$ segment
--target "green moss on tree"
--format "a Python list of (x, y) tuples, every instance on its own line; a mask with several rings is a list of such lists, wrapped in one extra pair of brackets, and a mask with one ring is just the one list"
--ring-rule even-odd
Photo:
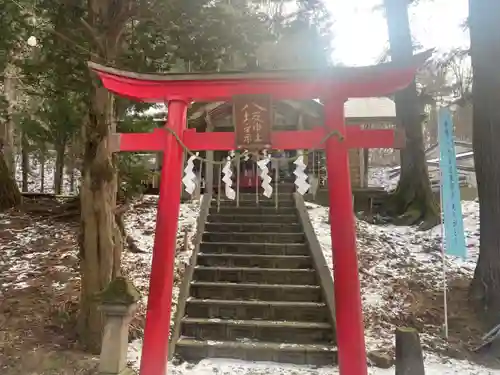
[(113, 280), (103, 292), (99, 294), (99, 299), (101, 303), (106, 304), (111, 304), (130, 305), (138, 301), (140, 297), (140, 294), (135, 287), (132, 282), (124, 277), (118, 277)]

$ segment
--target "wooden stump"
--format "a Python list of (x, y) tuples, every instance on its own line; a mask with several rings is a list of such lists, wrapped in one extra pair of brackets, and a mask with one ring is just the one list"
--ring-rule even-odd
[(396, 357), (395, 359), (396, 375), (425, 375), (425, 370), (424, 366), (423, 355), (418, 333), (415, 329), (409, 328), (396, 328)]

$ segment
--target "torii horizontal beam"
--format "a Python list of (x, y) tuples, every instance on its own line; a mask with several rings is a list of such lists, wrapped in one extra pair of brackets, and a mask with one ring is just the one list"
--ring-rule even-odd
[(89, 67), (97, 73), (108, 90), (136, 101), (161, 103), (178, 98), (189, 99), (193, 101), (229, 101), (235, 95), (268, 93), (275, 100), (287, 99), (304, 100), (329, 97), (334, 93), (341, 93), (344, 98), (375, 97), (390, 94), (406, 87), (414, 77), (417, 70), (431, 55), (433, 51), (426, 51), (417, 55), (403, 64), (392, 62), (366, 67), (331, 67), (320, 70), (298, 70), (246, 72), (214, 73), (142, 74), (125, 71), (89, 62)]
[[(366, 149), (375, 148), (391, 148), (402, 149), (405, 144), (405, 136), (403, 131), (390, 129), (363, 129), (359, 126), (351, 126), (346, 129), (345, 141), (347, 147), (351, 149), (360, 148)], [(165, 145), (165, 129), (159, 128), (149, 133), (123, 133), (115, 134), (111, 146), (114, 152), (157, 152), (164, 151)], [(324, 149), (325, 131), (321, 126), (311, 130), (282, 131), (272, 132), (272, 149), (281, 150), (306, 149)], [(180, 138), (187, 148), (194, 151), (201, 150), (213, 151), (218, 150), (227, 151), (235, 149), (235, 132), (198, 132), (194, 129), (184, 130)]]

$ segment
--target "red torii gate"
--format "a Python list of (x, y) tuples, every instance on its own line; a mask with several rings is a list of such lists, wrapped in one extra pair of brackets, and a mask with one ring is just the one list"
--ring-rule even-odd
[(180, 204), (183, 161), (183, 149), (173, 134), (174, 132), (190, 150), (235, 150), (235, 134), (224, 132), (200, 133), (186, 128), (186, 117), (189, 104), (194, 101), (230, 101), (234, 95), (268, 94), (275, 100), (287, 99), (304, 100), (320, 98), (324, 105), (324, 125), (311, 130), (274, 132), (271, 137), (272, 149), (314, 149), (326, 135), (336, 131), (344, 137), (343, 143), (336, 137), (329, 137), (324, 146), (326, 151), (333, 259), (339, 368), (341, 375), (367, 375), (367, 370), (356, 244), (355, 222), (353, 213), (348, 154), (348, 148), (398, 148), (404, 143), (404, 136), (392, 130), (364, 130), (357, 127), (345, 127), (344, 104), (347, 98), (384, 96), (404, 88), (413, 80), (417, 70), (431, 54), (426, 52), (416, 56), (403, 67), (390, 63), (367, 67), (338, 67), (317, 71), (266, 71), (254, 73), (237, 72), (204, 74), (138, 74), (89, 63), (90, 68), (98, 74), (107, 90), (138, 101), (168, 103), (168, 117), (166, 127), (171, 130), (157, 129), (151, 133), (119, 134), (114, 143), (116, 151), (163, 151), (163, 159), (147, 313), (140, 375), (159, 375), (165, 373), (167, 363), (175, 249)]

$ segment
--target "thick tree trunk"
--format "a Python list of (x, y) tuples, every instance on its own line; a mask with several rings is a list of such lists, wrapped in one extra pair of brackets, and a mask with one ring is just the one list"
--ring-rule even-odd
[[(116, 129), (116, 123), (113, 118), (114, 110), (114, 98), (102, 85), (96, 76), (89, 72), (91, 85), (88, 122), (83, 125), (83, 163), (80, 195), (81, 199), (81, 274), (82, 278), (78, 326), (81, 343), (89, 350), (99, 354), (103, 329), (103, 320), (95, 296), (104, 290), (113, 278), (119, 276), (123, 241), (115, 217), (117, 190), (117, 162), (109, 146), (109, 137)], [(102, 44), (106, 46), (105, 52), (100, 48), (95, 48), (91, 57), (95, 61), (96, 55), (106, 53), (102, 60), (110, 62), (114, 61), (122, 27), (116, 24), (116, 15), (126, 11), (119, 8), (126, 3), (100, 0), (89, 0), (88, 24), (94, 29)]]
[(28, 140), (25, 133), (22, 131), (21, 138), (21, 159), (22, 189), (23, 192), (28, 192), (29, 185), (28, 183), (30, 171), (29, 154), (29, 145)]
[(0, 149), (0, 211), (11, 208), (15, 207), (21, 203), (21, 195), (18, 187), (8, 167), (6, 162), (2, 151)]
[(105, 289), (109, 282), (120, 273), (120, 262), (122, 247), (122, 241), (120, 231), (115, 221), (116, 196), (117, 192), (117, 167), (113, 156), (108, 146), (108, 141), (112, 128), (111, 110), (113, 103), (113, 98), (106, 90), (95, 83), (92, 99), (92, 105), (89, 122), (84, 128), (85, 144), (81, 189), (81, 250), (82, 264), (81, 268), (82, 280), (79, 322), (79, 332), (82, 343), (92, 352), (98, 353), (100, 349), (103, 325), (102, 317), (94, 297), (98, 293)]
[(484, 316), (484, 321), (490, 325), (500, 323), (500, 232), (497, 227), (500, 220), (500, 148), (498, 144), (500, 137), (500, 107), (498, 103), (498, 97), (500, 93), (500, 35), (498, 31), (498, 25), (500, 21), (500, 2), (493, 0), (469, 0), (469, 16), (471, 40), (471, 58), (473, 70), (474, 82), (472, 87), (473, 109), (473, 146), (480, 207), (480, 248), (479, 257), (470, 291), (472, 300)]
[(14, 137), (14, 131), (15, 125), (13, 119), (13, 108), (16, 96), (15, 80), (11, 71), (11, 66), (8, 64), (4, 71), (4, 99), (7, 105), (6, 121), (0, 125), (0, 146), (4, 155), (4, 159), (7, 166), (12, 175), (15, 176), (16, 168)]
[[(439, 224), (439, 209), (432, 192), (425, 157), (424, 142), (419, 100), (415, 80), (411, 85), (395, 94), (396, 113), (399, 124), (405, 130), (407, 141), (406, 148), (401, 151), (401, 174), (398, 186), (394, 194), (389, 201), (389, 213), (395, 216), (402, 215), (397, 222), (402, 224), (411, 225), (422, 222), (422, 230)], [(405, 63), (413, 57), (413, 47), (408, 14), (408, 2), (404, 0), (384, 0), (389, 34), (391, 60), (397, 63)]]
[(60, 144), (56, 145), (56, 159), (54, 175), (54, 193), (58, 195), (61, 194), (64, 172), (64, 163), (66, 148), (66, 140), (60, 140)]

